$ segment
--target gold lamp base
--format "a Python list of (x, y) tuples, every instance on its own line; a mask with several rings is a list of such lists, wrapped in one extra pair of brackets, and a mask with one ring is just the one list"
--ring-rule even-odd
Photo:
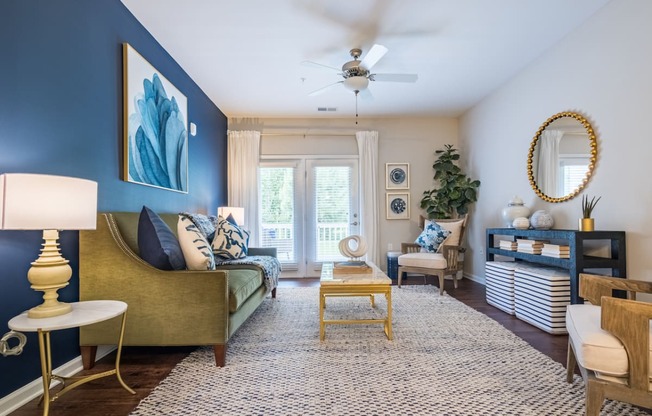
[(62, 257), (59, 249), (58, 238), (60, 233), (56, 230), (44, 230), (43, 235), (44, 241), (39, 258), (35, 261), (31, 263), (32, 265), (28, 272), (28, 279), (32, 285), (31, 288), (35, 290), (44, 292), (43, 298), (44, 302), (28, 311), (28, 318), (45, 318), (63, 315), (72, 311), (71, 305), (57, 301), (58, 297), (57, 290), (67, 286), (72, 274), (72, 270), (68, 263), (70, 262)]

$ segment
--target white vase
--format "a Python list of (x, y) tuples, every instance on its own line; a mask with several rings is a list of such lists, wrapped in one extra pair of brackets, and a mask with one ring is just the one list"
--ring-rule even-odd
[(554, 220), (551, 214), (550, 214), (544, 210), (538, 210), (533, 213), (530, 219), (530, 225), (534, 228), (538, 230), (547, 230), (551, 228), (554, 224)]
[(524, 205), (522, 199), (515, 195), (509, 202), (507, 207), (502, 210), (502, 216), (505, 226), (509, 228), (513, 228), (513, 222), (516, 218), (523, 217), (528, 218), (530, 213), (530, 209)]

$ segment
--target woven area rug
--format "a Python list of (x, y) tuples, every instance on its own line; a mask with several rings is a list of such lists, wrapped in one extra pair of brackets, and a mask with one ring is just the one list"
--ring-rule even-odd
[[(494, 415), (584, 415), (584, 388), (582, 379), (577, 375), (573, 384), (566, 383), (564, 367), (537, 351), (495, 321), (446, 295), (440, 297), (434, 286), (405, 286), (400, 289), (393, 287), (394, 341), (387, 340), (380, 325), (327, 325), (325, 341), (319, 342), (318, 288), (280, 288), (277, 300), (267, 299), (229, 342), (225, 368), (215, 368), (212, 348), (200, 348), (184, 359), (158, 387), (138, 405), (131, 415)], [(371, 309), (368, 298), (328, 298), (327, 317), (368, 317), (385, 314), (385, 297), (376, 296), (376, 310)], [(622, 403), (607, 401), (601, 415), (642, 415), (647, 413)]]

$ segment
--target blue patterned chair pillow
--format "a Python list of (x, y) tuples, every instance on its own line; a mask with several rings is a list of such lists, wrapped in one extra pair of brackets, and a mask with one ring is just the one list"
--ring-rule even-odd
[(422, 232), (414, 242), (429, 252), (437, 252), (440, 246), (452, 232), (442, 228), (437, 222), (428, 221)]
[(212, 243), (213, 252), (216, 257), (224, 259), (239, 259), (247, 256), (247, 252), (249, 233), (237, 225), (230, 222), (218, 215), (215, 236)]
[(156, 268), (163, 270), (182, 270), (186, 268), (185, 260), (179, 243), (176, 236), (164, 221), (157, 214), (144, 205), (139, 218), (138, 227), (138, 247), (141, 258)]
[(186, 265), (189, 270), (215, 270), (215, 260), (211, 245), (206, 237), (191, 218), (184, 214), (180, 214), (177, 226), (177, 232), (180, 245), (185, 259)]

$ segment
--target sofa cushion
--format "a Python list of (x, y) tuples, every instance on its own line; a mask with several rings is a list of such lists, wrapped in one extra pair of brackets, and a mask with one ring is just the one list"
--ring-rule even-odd
[(251, 295), (259, 289), (263, 283), (262, 273), (260, 271), (251, 269), (237, 269), (228, 271), (229, 297), (229, 310), (231, 314), (237, 311)]
[(236, 224), (234, 224), (219, 216), (217, 223), (215, 236), (212, 243), (213, 251), (216, 257), (227, 259), (238, 259), (246, 257), (249, 233)]
[(177, 233), (186, 264), (188, 270), (215, 270), (215, 260), (211, 245), (208, 241), (206, 237), (189, 217), (180, 213), (177, 226)]
[(398, 256), (398, 262), (399, 266), (405, 266), (438, 269), (445, 269), (447, 266), (447, 262), (441, 253), (437, 253), (420, 252), (418, 253), (409, 253)]
[(141, 258), (156, 268), (163, 270), (182, 270), (186, 268), (184, 256), (176, 236), (168, 226), (157, 214), (144, 205), (139, 218), (138, 227), (138, 245)]
[[(569, 335), (569, 339), (573, 346), (578, 363), (583, 367), (596, 372), (598, 376), (624, 377), (628, 375), (629, 364), (625, 348), (618, 338), (601, 328), (601, 308), (595, 305), (585, 304), (577, 304), (567, 306), (566, 317), (566, 325)], [(650, 362), (652, 365), (652, 350), (650, 350)]]
[(443, 228), (436, 222), (429, 221), (426, 224), (422, 232), (414, 242), (418, 244), (428, 252), (437, 252), (440, 246), (447, 238), (451, 233), (451, 232)]

